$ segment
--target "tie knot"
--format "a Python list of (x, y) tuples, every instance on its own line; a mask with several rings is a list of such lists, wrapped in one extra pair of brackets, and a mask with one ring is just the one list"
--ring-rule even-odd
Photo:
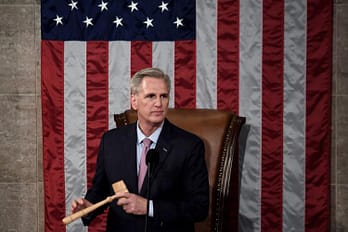
[(144, 138), (143, 141), (143, 143), (145, 147), (149, 147), (152, 142), (151, 139), (148, 138)]

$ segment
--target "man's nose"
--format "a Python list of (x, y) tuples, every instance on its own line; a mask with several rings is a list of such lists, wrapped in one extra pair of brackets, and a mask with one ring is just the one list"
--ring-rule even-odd
[(162, 99), (163, 101), (162, 97), (158, 96), (160, 97), (156, 97), (155, 104), (157, 106), (161, 106), (162, 104)]

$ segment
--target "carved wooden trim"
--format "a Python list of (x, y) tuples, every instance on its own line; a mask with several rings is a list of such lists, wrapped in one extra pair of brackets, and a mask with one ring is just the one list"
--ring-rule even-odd
[(225, 139), (222, 147), (220, 159), (217, 169), (216, 182), (216, 186), (213, 192), (213, 201), (214, 213), (212, 220), (212, 231), (216, 232), (220, 232), (225, 231), (224, 222), (224, 214), (226, 210), (225, 203), (230, 196), (231, 178), (232, 174), (233, 160), (238, 151), (239, 134), (242, 126), (245, 122), (245, 118), (237, 116), (232, 114), (230, 122), (226, 131)]
[(118, 114), (114, 114), (114, 120), (116, 124), (117, 127), (125, 125), (128, 125), (128, 121), (126, 116), (126, 112), (125, 112)]

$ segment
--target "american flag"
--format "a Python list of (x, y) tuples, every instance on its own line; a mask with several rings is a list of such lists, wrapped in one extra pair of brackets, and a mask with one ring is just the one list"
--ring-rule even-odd
[(43, 153), (45, 212), (45, 231), (103, 231), (106, 219), (100, 219), (86, 229), (79, 220), (66, 226), (60, 220), (69, 213), (71, 200), (84, 195), (93, 178), (99, 140), (103, 132), (115, 127), (112, 114), (122, 112), (130, 107), (129, 94), (129, 78), (139, 69), (150, 66), (161, 68), (172, 77), (172, 85), (170, 107), (183, 108), (208, 108), (229, 110), (246, 117), (240, 156), (240, 172), (239, 231), (329, 231), (329, 190), (331, 85), (332, 0), (245, 0), (241, 1), (229, 0), (132, 0), (93, 0), (89, 1), (67, 0), (41, 0), (42, 39), (41, 44), (41, 71), (43, 126)]

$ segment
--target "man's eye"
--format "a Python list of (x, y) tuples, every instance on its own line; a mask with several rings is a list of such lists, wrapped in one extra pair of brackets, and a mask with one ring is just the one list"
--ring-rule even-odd
[(151, 99), (155, 97), (155, 94), (150, 94), (146, 96), (148, 97), (146, 98), (151, 98)]
[(168, 98), (168, 95), (166, 94), (162, 95), (161, 94), (161, 98)]

